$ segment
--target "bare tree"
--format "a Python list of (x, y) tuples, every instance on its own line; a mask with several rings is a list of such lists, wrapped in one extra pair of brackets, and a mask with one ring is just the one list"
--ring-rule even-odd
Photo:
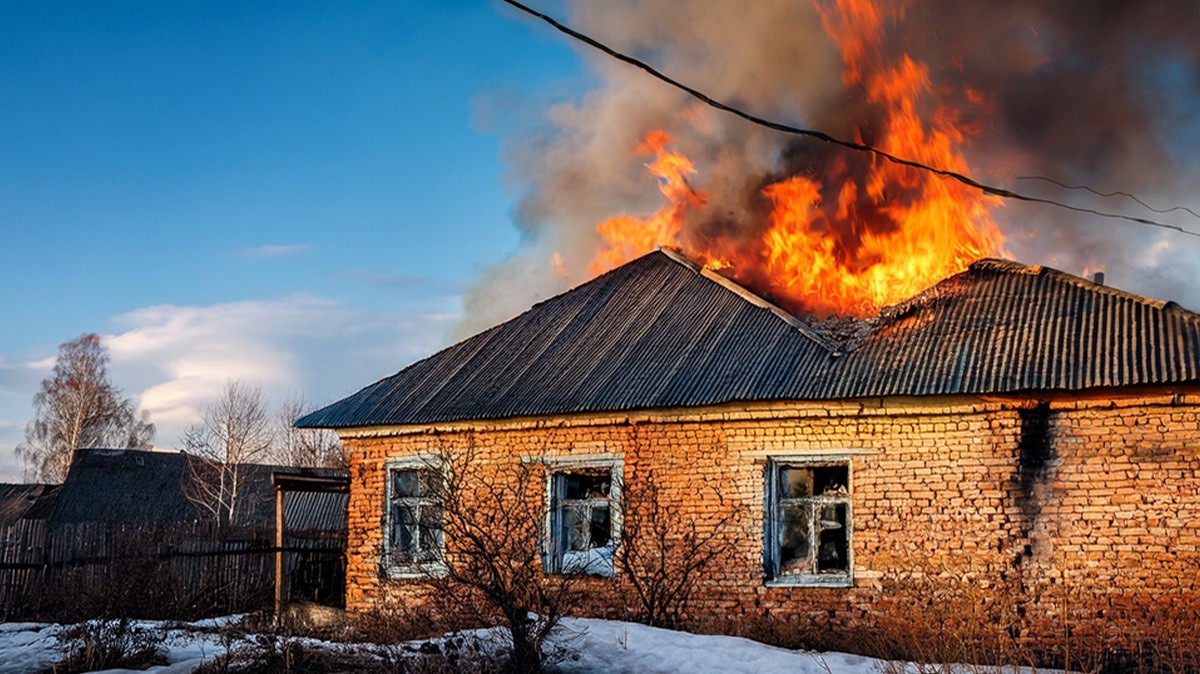
[(134, 401), (123, 396), (122, 392), (110, 381), (107, 370), (109, 356), (98, 334), (88, 333), (60, 345), (52, 376), (43, 380), (39, 392), (34, 395), (35, 417), (26, 427), (24, 442), (17, 446), (16, 453), (24, 465), (26, 476), (39, 481), (60, 482), (65, 479), (76, 449), (83, 447), (150, 448), (156, 429), (144, 414), (138, 415)]
[(295, 396), (284, 401), (276, 418), (276, 446), (274, 447), (272, 460), (283, 465), (304, 467), (346, 468), (343, 448), (336, 434), (326, 429), (295, 428), (294, 422), (312, 409), (302, 396)]
[(438, 554), (437, 564), (423, 566), (435, 607), (444, 615), (456, 615), (485, 624), (502, 626), (510, 633), (512, 648), (506, 670), (513, 672), (536, 672), (542, 669), (545, 643), (564, 615), (579, 604), (578, 575), (551, 575), (544, 573), (540, 542), (544, 523), (544, 466), (517, 460), (502, 462), (484, 460), (473, 446), (454, 452), (444, 451), (427, 465), (438, 478), (430, 480), (430, 492), (439, 507), (433, 521), (445, 546)]
[(196, 505), (211, 513), (217, 522), (226, 525), (232, 524), (241, 493), (247, 464), (262, 462), (269, 458), (274, 439), (274, 434), (261, 388), (229, 380), (218, 399), (206, 406), (202, 423), (186, 429), (182, 438), (184, 449), (190, 455), (184, 485), (185, 496)]

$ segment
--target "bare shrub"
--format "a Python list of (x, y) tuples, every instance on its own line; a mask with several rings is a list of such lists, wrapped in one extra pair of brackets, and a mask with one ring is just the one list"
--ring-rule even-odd
[(1118, 578), (1102, 583), (1084, 579), (1078, 574), (1069, 572), (1043, 597), (1052, 612), (1033, 627), (1033, 632), (1047, 635), (1038, 645), (1040, 659), (1044, 664), (1074, 671), (1111, 673), (1126, 672), (1133, 674), (1180, 674), (1200, 671), (1200, 595), (1195, 580), (1151, 598), (1123, 596), (1121, 587), (1129, 581)]
[(988, 672), (1017, 671), (1017, 665), (1036, 665), (1035, 658), (1020, 638), (1020, 619), (1010, 590), (948, 568), (913, 562), (912, 570), (887, 577), (882, 582), (882, 597), (871, 616), (873, 627), (868, 637), (872, 654), (891, 660), (883, 671), (890, 672), (944, 673), (965, 671)]
[(511, 648), (505, 670), (515, 672), (538, 672), (545, 663), (547, 639), (563, 617), (580, 602), (579, 574), (549, 575), (544, 573), (540, 542), (545, 521), (544, 504), (545, 467), (533, 462), (484, 460), (473, 441), (455, 452), (443, 451), (428, 464), (442, 477), (432, 485), (434, 499), (440, 504), (440, 534), (447, 545), (436, 565), (425, 565), (431, 608), (442, 617), (457, 616), (462, 620), (484, 625), (500, 625), (509, 635)]
[(381, 651), (381, 660), (389, 672), (401, 672), (408, 674), (499, 674), (508, 670), (509, 665), (502, 649), (498, 649), (496, 642), (485, 634), (452, 634), (440, 639), (429, 640), (418, 644), (404, 644), (387, 647)]
[(292, 635), (277, 633), (262, 633), (247, 636), (221, 656), (206, 663), (196, 670), (197, 674), (329, 674), (341, 672), (381, 672), (388, 671), (384, 663), (371, 656), (314, 643)]
[(633, 484), (627, 483), (621, 492), (623, 521), (622, 540), (616, 556), (617, 566), (632, 589), (634, 620), (656, 627), (678, 628), (685, 624), (693, 601), (706, 575), (724, 566), (737, 549), (739, 536), (748, 518), (740, 507), (725, 496), (719, 485), (708, 481), (688, 484), (688, 499), (701, 499), (715, 506), (699, 516), (684, 508), (684, 502), (668, 500), (669, 496), (661, 487), (653, 468), (642, 471)]
[(64, 653), (64, 657), (45, 671), (57, 674), (72, 674), (78, 672), (88, 672), (118, 668), (139, 669), (167, 662), (161, 647), (164, 638), (161, 633), (136, 626), (128, 619), (87, 621), (63, 630), (58, 636), (59, 644)]
[(398, 599), (392, 596), (383, 596), (357, 614), (348, 637), (354, 641), (381, 644), (394, 644), (439, 636), (445, 633), (484, 626), (477, 622), (472, 622), (457, 612), (451, 615), (443, 615), (436, 608), (432, 599), (418, 598)]

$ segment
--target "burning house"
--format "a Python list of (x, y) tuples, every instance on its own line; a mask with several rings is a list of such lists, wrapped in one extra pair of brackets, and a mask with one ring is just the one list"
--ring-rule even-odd
[[(680, 19), (677, 2), (637, 2), (638, 21), (611, 7), (579, 2), (577, 22), (629, 52), (655, 55), (682, 81), (702, 82), (712, 97), (799, 119), (907, 162), (773, 133), (716, 112), (617, 65), (601, 64), (602, 92), (552, 110), (553, 128), (518, 156), (516, 172), (530, 181), (517, 212), (527, 242), (510, 260), (486, 272), (467, 299), (468, 338), (299, 421), (304, 426), (336, 429), (353, 458), (346, 605), (357, 612), (391, 596), (413, 599), (460, 543), (438, 531), (439, 503), (425, 490), (430, 458), (469, 450), (491, 466), (533, 466), (544, 519), (539, 542), (545, 574), (586, 574), (594, 613), (624, 614), (634, 586), (618, 559), (632, 543), (646, 493), (684, 530), (727, 538), (730, 552), (699, 578), (684, 617), (689, 621), (774, 619), (859, 624), (895, 606), (902, 579), (932, 579), (1006, 616), (995, 623), (1021, 635), (1045, 636), (1076, 618), (1143, 627), (1195, 599), (1199, 541), (1200, 315), (1054, 269), (1002, 260), (1064, 258), (1077, 270), (1097, 260), (1128, 265), (1114, 250), (1174, 250), (1151, 237), (1139, 241), (1000, 200), (944, 173), (1008, 178), (1021, 166), (1081, 182), (1101, 173), (1134, 190), (1179, 161), (1152, 131), (1172, 128), (1142, 93), (1145, 75), (1192, 59), (1197, 12), (1180, 8), (1148, 17), (1130, 4), (978, 4), (849, 0), (708, 4)], [(635, 177), (644, 161), (658, 192)]]
[(595, 612), (619, 615), (632, 590), (613, 559), (622, 544), (622, 504), (650, 486), (679, 522), (736, 531), (735, 551), (702, 581), (687, 618), (860, 620), (886, 603), (888, 580), (920, 572), (971, 585), (1014, 603), (1027, 630), (1056, 622), (1067, 603), (1091, 615), (1142, 620), (1191, 595), (1200, 541), (1200, 496), (1195, 488), (1200, 436), (1200, 314), (1049, 269), (988, 258), (870, 319), (830, 323), (793, 315), (721, 275), (669, 250), (644, 255), (304, 418), (300, 425), (336, 429), (353, 457), (346, 606), (361, 611), (382, 598), (418, 592), (429, 570), (418, 560), (454, 554), (456, 541), (423, 532), (433, 521), (401, 514), (422, 496), (417, 486), (427, 458), (471, 446), (488, 462), (539, 465), (547, 518), (542, 543), (546, 573), (588, 573), (595, 588)]

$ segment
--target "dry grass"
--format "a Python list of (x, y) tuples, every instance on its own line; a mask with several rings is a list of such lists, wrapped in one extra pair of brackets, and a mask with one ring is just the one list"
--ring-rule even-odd
[(65, 656), (45, 671), (55, 674), (72, 674), (78, 672), (90, 672), (117, 668), (140, 669), (153, 665), (167, 664), (161, 647), (163, 638), (160, 633), (135, 626), (127, 619), (95, 620), (80, 623), (60, 633), (58, 639)]

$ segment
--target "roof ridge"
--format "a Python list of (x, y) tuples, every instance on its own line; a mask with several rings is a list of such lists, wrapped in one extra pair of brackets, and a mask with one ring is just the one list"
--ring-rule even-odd
[[(1196, 320), (1200, 320), (1200, 314), (1183, 307), (1173, 300), (1162, 300), (1094, 281), (1085, 277), (1044, 265), (1027, 265), (1011, 260), (996, 258), (982, 258), (968, 266), (968, 271), (985, 270), (1016, 274), (1028, 274), (1044, 276), (1087, 290), (1140, 303), (1161, 310), (1171, 310), (1180, 312)], [(954, 278), (958, 274), (947, 278)]]
[(665, 254), (669, 259), (690, 269), (699, 275), (719, 285), (753, 305), (767, 310), (809, 339), (835, 356), (840, 355), (840, 350), (833, 340), (828, 339), (815, 328), (801, 319), (742, 285), (711, 268), (700, 264), (678, 251), (667, 247), (658, 247), (656, 251)]

